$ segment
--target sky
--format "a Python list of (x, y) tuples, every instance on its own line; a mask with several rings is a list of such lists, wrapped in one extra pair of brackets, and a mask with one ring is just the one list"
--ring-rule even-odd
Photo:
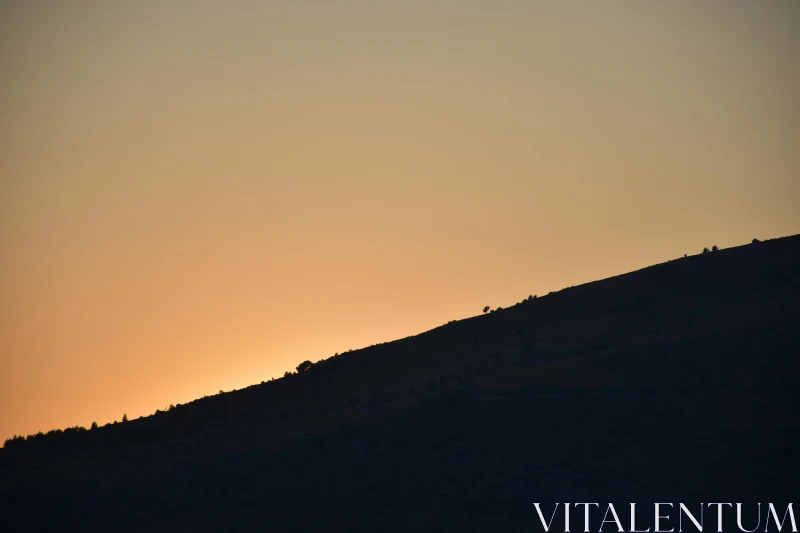
[(278, 377), (301, 362), (418, 333), (491, 307), (512, 305), (526, 297), (642, 268), (716, 245), (722, 248), (800, 232), (800, 2), (536, 2), (527, 0), (209, 1), (19, 1), (0, 5), (0, 437), (149, 415), (159, 408)]

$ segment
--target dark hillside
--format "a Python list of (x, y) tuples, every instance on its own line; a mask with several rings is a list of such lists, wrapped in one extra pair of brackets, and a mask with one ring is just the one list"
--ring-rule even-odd
[(0, 452), (0, 530), (184, 531), (541, 531), (532, 502), (709, 502), (782, 502), (796, 498), (800, 428), (800, 366), (796, 363), (800, 326), (800, 235), (679, 259), (626, 274), (526, 300), (512, 307), (444, 325), (423, 334), (335, 356), (285, 378), (199, 400), (148, 417), (98, 428), (9, 441)]

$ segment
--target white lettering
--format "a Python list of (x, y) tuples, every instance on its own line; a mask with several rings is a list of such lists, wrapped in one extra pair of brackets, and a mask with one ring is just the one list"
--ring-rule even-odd
[(670, 533), (674, 531), (674, 527), (669, 530), (660, 530), (660, 519), (669, 519), (669, 515), (660, 516), (660, 506), (663, 505), (672, 507), (674, 505), (671, 503), (654, 503), (655, 519), (655, 524), (654, 533)]
[(774, 520), (779, 532), (780, 532), (782, 528), (786, 518), (787, 514), (789, 515), (793, 533), (797, 533), (797, 528), (793, 511), (792, 507), (792, 503), (789, 502), (787, 510), (784, 514), (783, 518), (779, 523), (775, 509), (772, 503), (768, 503), (768, 515), (764, 532), (768, 531), (769, 517), (771, 513)]
[(699, 532), (702, 533), (703, 525), (703, 506), (704, 505), (700, 504), (700, 521), (699, 523), (683, 503), (679, 503), (679, 532), (683, 533), (681, 515), (681, 511), (686, 514), (693, 523)]
[(553, 513), (552, 513), (550, 521), (546, 524), (542, 512), (540, 508), (540, 504), (538, 502), (533, 504), (535, 507), (542, 524), (545, 532), (548, 532), (559, 505), (560, 504), (556, 503)]

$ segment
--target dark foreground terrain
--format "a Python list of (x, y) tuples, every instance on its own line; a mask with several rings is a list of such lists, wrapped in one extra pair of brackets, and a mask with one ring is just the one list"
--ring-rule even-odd
[[(800, 237), (790, 237), (679, 259), (628, 274), (529, 299), (508, 309), (448, 324), (420, 335), (332, 357), (286, 378), (200, 400), (130, 422), (9, 441), (0, 454), (0, 531), (84, 531), (543, 531), (532, 502), (620, 502), (626, 530), (628, 501), (652, 511), (652, 502), (769, 502), (798, 502), (800, 462), (800, 366), (797, 362), (800, 333)], [(653, 526), (648, 510), (639, 529)]]

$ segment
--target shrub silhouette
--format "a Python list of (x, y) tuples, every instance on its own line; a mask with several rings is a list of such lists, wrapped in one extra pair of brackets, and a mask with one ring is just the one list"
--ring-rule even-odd
[(98, 429), (98, 426), (96, 421), (93, 421), (91, 425), (91, 429), (94, 430)]
[(306, 372), (312, 368), (313, 364), (311, 361), (307, 360), (297, 365), (296, 369), (298, 373), (302, 373)]
[(757, 244), (761, 242), (759, 239), (755, 238), (753, 238), (752, 243), (753, 244)]
[(25, 437), (18, 435), (14, 435), (13, 437), (5, 440), (3, 447), (7, 449), (10, 448), (14, 448), (21, 447), (21, 445), (24, 445)]
[(124, 423), (128, 422), (128, 419), (127, 414), (123, 414), (122, 421)]
[(709, 253), (710, 250), (706, 247), (705, 246), (702, 252), (704, 254)]
[(720, 249), (715, 245), (713, 245), (711, 250), (713, 251), (717, 251)]
[(489, 312), (490, 310), (490, 306), (485, 306), (482, 311), (484, 314)]

